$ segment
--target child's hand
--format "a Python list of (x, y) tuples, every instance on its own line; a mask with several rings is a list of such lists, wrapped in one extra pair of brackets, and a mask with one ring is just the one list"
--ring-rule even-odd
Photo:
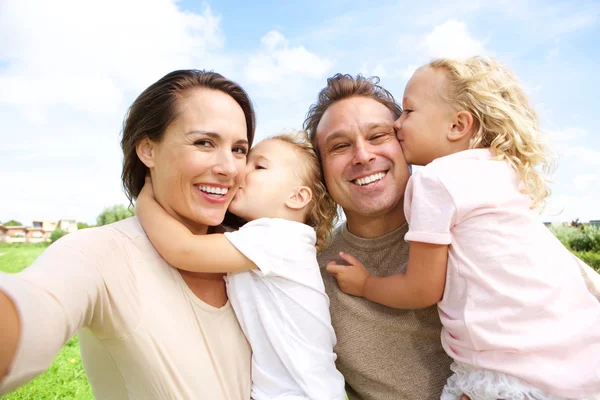
[(343, 292), (351, 295), (363, 297), (364, 295), (364, 286), (367, 279), (370, 275), (365, 266), (352, 256), (346, 253), (340, 252), (340, 257), (350, 264), (348, 265), (340, 265), (333, 261), (329, 262), (326, 267), (327, 271), (333, 275), (336, 279), (340, 288)]

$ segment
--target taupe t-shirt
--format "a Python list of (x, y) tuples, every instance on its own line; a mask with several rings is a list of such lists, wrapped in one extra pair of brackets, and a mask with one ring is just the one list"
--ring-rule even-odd
[(251, 374), (251, 350), (229, 302), (223, 307), (216, 308), (200, 300), (188, 287), (177, 270), (165, 262), (151, 244), (137, 219), (133, 217), (107, 226), (71, 233), (50, 246), (33, 264), (22, 272), (14, 275), (0, 274), (0, 287), (16, 304), (21, 320), (21, 337), (17, 352), (8, 375), (0, 383), (0, 396), (36, 376), (49, 367), (55, 355), (72, 335), (79, 332), (83, 362), (96, 400), (152, 400), (173, 399), (248, 400), (250, 396)]
[(325, 271), (326, 264), (334, 259), (344, 263), (338, 256), (340, 251), (353, 255), (366, 266), (370, 273), (377, 276), (387, 276), (407, 271), (409, 244), (403, 240), (408, 228), (407, 224), (381, 237), (370, 239), (361, 238), (350, 233), (344, 223), (334, 231), (331, 245), (318, 256), (327, 293), (330, 298), (330, 308), (333, 326), (337, 336), (335, 351), (338, 356), (337, 367), (344, 376), (350, 400), (424, 400), (439, 399), (443, 387), (451, 372), (449, 368), (451, 361), (442, 348), (440, 340), (441, 325), (436, 306), (418, 310), (403, 310), (386, 307), (367, 300), (342, 293), (333, 277)]

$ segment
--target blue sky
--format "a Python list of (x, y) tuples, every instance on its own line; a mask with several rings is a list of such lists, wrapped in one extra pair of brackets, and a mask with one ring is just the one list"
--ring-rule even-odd
[(595, 132), (600, 123), (599, 102), (600, 76), (596, 71), (600, 62), (600, 4), (596, 1), (418, 1), (268, 1), (254, 2), (228, 1), (116, 0), (96, 1), (66, 0), (4, 0), (0, 2), (0, 168), (0, 221), (16, 219), (27, 224), (33, 219), (57, 219), (68, 216), (92, 223), (105, 206), (126, 202), (120, 183), (121, 157), (119, 139), (123, 116), (131, 102), (144, 88), (171, 70), (183, 68), (213, 69), (242, 84), (255, 102), (258, 122), (257, 139), (285, 129), (300, 128), (306, 111), (327, 78), (337, 72), (380, 76), (382, 84), (399, 99), (412, 70), (435, 57), (482, 54), (496, 57), (514, 70), (532, 98), (558, 157), (551, 200), (543, 220), (561, 221), (600, 219), (600, 136)]

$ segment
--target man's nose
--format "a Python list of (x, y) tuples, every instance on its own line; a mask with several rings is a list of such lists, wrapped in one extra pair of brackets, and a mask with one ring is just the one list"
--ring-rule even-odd
[(396, 136), (399, 140), (403, 140), (403, 136), (402, 129), (403, 120), (402, 115), (394, 122), (393, 126)]
[(372, 151), (370, 144), (364, 141), (361, 141), (356, 143), (355, 149), (354, 160), (356, 164), (366, 164), (375, 159), (375, 157)]

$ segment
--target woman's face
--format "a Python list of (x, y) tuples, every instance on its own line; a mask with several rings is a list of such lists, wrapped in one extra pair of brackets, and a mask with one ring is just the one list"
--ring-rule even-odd
[(157, 143), (152, 142), (152, 165), (148, 165), (150, 169), (156, 199), (169, 213), (187, 226), (195, 233), (204, 233), (207, 227), (220, 224), (231, 201), (244, 178), (246, 166), (246, 155), (248, 151), (247, 128), (244, 112), (233, 98), (223, 92), (204, 88), (198, 88), (186, 92), (178, 105), (179, 116), (167, 129), (161, 141)]

